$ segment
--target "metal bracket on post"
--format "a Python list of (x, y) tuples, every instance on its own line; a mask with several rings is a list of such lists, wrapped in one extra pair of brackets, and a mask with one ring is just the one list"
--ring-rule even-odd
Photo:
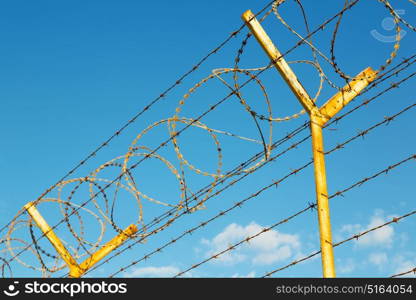
[(377, 77), (377, 72), (369, 67), (360, 73), (348, 84), (331, 98), (320, 108), (317, 107), (279, 51), (273, 43), (252, 12), (249, 10), (242, 15), (242, 18), (263, 49), (272, 61), (274, 65), (304, 108), (308, 113), (310, 117), (310, 127), (312, 139), (312, 144), (317, 205), (320, 236), (321, 253), (323, 276), (324, 278), (336, 277), (335, 270), (329, 208), (327, 188), (326, 173), (322, 129), (326, 123), (363, 90), (370, 83)]
[(68, 266), (69, 270), (69, 277), (76, 278), (80, 277), (94, 265), (111, 252), (123, 244), (126, 240), (137, 232), (137, 227), (133, 223), (110, 241), (104, 245), (83, 262), (79, 265), (75, 260), (39, 212), (33, 202), (29, 202), (24, 207), (28, 213), (32, 218), (43, 233), (46, 236), (58, 253)]

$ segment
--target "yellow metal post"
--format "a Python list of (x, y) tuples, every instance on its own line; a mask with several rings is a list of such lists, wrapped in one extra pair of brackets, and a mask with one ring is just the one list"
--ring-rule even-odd
[(65, 262), (70, 270), (69, 277), (76, 278), (80, 277), (93, 266), (112, 251), (123, 244), (126, 240), (137, 232), (137, 228), (136, 225), (132, 224), (94, 253), (82, 263), (79, 265), (56, 235), (37, 209), (33, 202), (29, 202), (24, 207), (40, 229), (48, 239), (61, 257)]
[(329, 204), (328, 199), (326, 175), (322, 129), (321, 125), (316, 121), (317, 117), (312, 117), (311, 120), (310, 125), (312, 140), (312, 147), (314, 163), (315, 186), (317, 203), (318, 219), (320, 235), (321, 255), (323, 274), (324, 278), (332, 278), (336, 276), (335, 271), (331, 229)]
[(279, 51), (273, 43), (258, 21), (249, 9), (242, 16), (242, 18), (263, 49), (302, 105), (308, 113), (310, 117), (310, 127), (312, 139), (312, 147), (314, 162), (314, 169), (316, 193), (320, 238), (323, 277), (330, 278), (336, 276), (335, 270), (330, 219), (330, 213), (328, 199), (324, 149), (322, 128), (325, 124), (377, 77), (377, 73), (370, 68), (366, 69), (359, 74), (347, 85), (330, 99), (320, 108), (317, 107)]

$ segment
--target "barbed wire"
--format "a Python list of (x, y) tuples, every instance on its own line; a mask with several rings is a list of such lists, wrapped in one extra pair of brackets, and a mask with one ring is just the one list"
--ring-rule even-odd
[(381, 121), (368, 128), (364, 130), (360, 130), (358, 134), (352, 137), (341, 143), (337, 144), (337, 146), (330, 150), (324, 153), (327, 155), (333, 152), (337, 149), (343, 148), (344, 146), (352, 141), (357, 139), (361, 137), (362, 138), (374, 129), (384, 124), (388, 125), (390, 122), (394, 120), (400, 115), (416, 106), (416, 102), (406, 107), (400, 111), (393, 115), (389, 116), (385, 116), (383, 121)]
[[(59, 196), (50, 200), (59, 204), (63, 217), (59, 222), (52, 226), (52, 230), (65, 223), (70, 233), (76, 240), (78, 245), (71, 249), (78, 258), (91, 252), (99, 246), (105, 230), (105, 226), (96, 242), (92, 243), (86, 240), (83, 223), (78, 211), (83, 210), (91, 201), (99, 212), (94, 215), (101, 224), (109, 223), (116, 232), (121, 232), (122, 228), (114, 221), (114, 209), (117, 195), (120, 190), (127, 191), (136, 202), (138, 207), (138, 218), (136, 222), (142, 227), (133, 238), (133, 246), (149, 237), (156, 234), (168, 227), (179, 217), (203, 208), (206, 200), (212, 198), (249, 175), (277, 158), (270, 153), (277, 147), (309, 127), (306, 123), (293, 131), (294, 135), (288, 134), (277, 143), (272, 143), (272, 122), (286, 121), (298, 117), (302, 112), (286, 117), (273, 117), (270, 104), (264, 85), (258, 77), (272, 66), (273, 60), (267, 67), (247, 69), (239, 69), (238, 64), (251, 33), (244, 38), (235, 60), (234, 68), (217, 69), (190, 89), (179, 102), (173, 117), (153, 123), (141, 132), (132, 143), (127, 154), (118, 157), (100, 166), (86, 177), (64, 180), (94, 155), (88, 157), (75, 167), (72, 173), (68, 174), (32, 204), (36, 205), (44, 200), (44, 196), (53, 190), (57, 190)], [(314, 57), (314, 61), (300, 60), (292, 63), (309, 63), (316, 69), (321, 78), (319, 87), (314, 99), (315, 102), (319, 95), (324, 81), (334, 88), (339, 89), (323, 71), (317, 59), (322, 54), (312, 43), (311, 36), (324, 29), (326, 25), (338, 18), (331, 43), (331, 52), (333, 59), (329, 61), (339, 75), (345, 79), (350, 78), (338, 68), (332, 49), (343, 14), (357, 4), (359, 0), (347, 2), (339, 12), (326, 20), (313, 31), (309, 30), (306, 14), (300, 1), (296, 0), (304, 18), (307, 35), (303, 37), (296, 33), (278, 14), (277, 7), (286, 1), (272, 1), (254, 16), (266, 12), (260, 21), (262, 21), (273, 11), (280, 21), (301, 39), (274, 61), (281, 59), (304, 43), (310, 46)], [(164, 163), (179, 182), (181, 194), (177, 205), (155, 199), (145, 194), (138, 189), (132, 173), (142, 162), (151, 158), (156, 159)], [(211, 128), (204, 124), (200, 120), (232, 96), (236, 96), (253, 119), (260, 136), (260, 140), (247, 137), (227, 131)], [(177, 138), (190, 127), (196, 127), (205, 130), (214, 140), (218, 158), (218, 165), (215, 173), (205, 171), (190, 163), (181, 152)], [(201, 86), (214, 78), (218, 79), (232, 91), (195, 118), (186, 118), (179, 115), (186, 100)], [(222, 148), (216, 134), (220, 134), (263, 145), (263, 150), (229, 172), (222, 172)], [(97, 152), (117, 136), (155, 103), (162, 99), (186, 77), (197, 69), (212, 55), (216, 53), (243, 29), (243, 25), (216, 48), (210, 52), (195, 66), (181, 77), (174, 85), (148, 105), (124, 126), (98, 148)], [(32, 242), (22, 247), (18, 253), (11, 251), (12, 257), (6, 260), (8, 265), (27, 249), (34, 252), (41, 265), (40, 271), (47, 272), (58, 269), (58, 261), (53, 268), (46, 266), (40, 255), (45, 255), (52, 259), (57, 258), (40, 247), (38, 241), (45, 236), (45, 232), (36, 239), (30, 220), (24, 225), (28, 226)], [(268, 109), (268, 117), (253, 110), (242, 95), (241, 90), (252, 82), (257, 83), (263, 93)], [(413, 56), (386, 71), (386, 67), (391, 64), (398, 50), (399, 40), (397, 40), (390, 57), (379, 71), (385, 71), (361, 95), (375, 87), (379, 84), (406, 69), (416, 61)], [(168, 124), (169, 138), (153, 149), (137, 144), (144, 134), (162, 124)], [(184, 165), (197, 174), (212, 178), (213, 182), (198, 191), (197, 195), (190, 190), (185, 179)], [(141, 199), (172, 208), (153, 220), (149, 224), (145, 224), (143, 218), (143, 207)], [(179, 169), (156, 152), (168, 144), (172, 142), (179, 164)], [(79, 205), (71, 204), (73, 197), (83, 184), (88, 184), (90, 191), (90, 198)], [(10, 243), (18, 239), (11, 237), (18, 219), (26, 210), (21, 210), (0, 232), (9, 227), (7, 238), (9, 251), (19, 247), (12, 247)], [(361, 104), (352, 111), (348, 112), (330, 123), (337, 122), (342, 118), (413, 77), (414, 73)], [(121, 168), (120, 175), (112, 180), (97, 177), (98, 173), (109, 167)], [(269, 121), (269, 136), (267, 141), (257, 120)], [(224, 188), (214, 192), (215, 187), (234, 176), (242, 176), (233, 181)], [(60, 199), (64, 187), (74, 185), (66, 201)], [(233, 72), (234, 87), (228, 84), (221, 76)], [(78, 216), (80, 230), (76, 232), (74, 225), (69, 222), (72, 215)], [(115, 184), (115, 189), (112, 205), (105, 191)], [(278, 155), (282, 155), (307, 140), (309, 136), (297, 142)], [(249, 78), (239, 85), (237, 73)], [(131, 160), (141, 157), (137, 162), (127, 165)], [(164, 221), (166, 222), (151, 231), (147, 231)], [(179, 123), (185, 126), (181, 130), (176, 130)], [(104, 207), (97, 201), (100, 196), (103, 201)], [(390, 122), (386, 120), (373, 128)], [(191, 202), (197, 202), (191, 207), (189, 206)], [(85, 254), (78, 253), (81, 248)], [(394, 73), (386, 75), (396, 69)], [(271, 4), (271, 9), (266, 11)], [(104, 218), (104, 223), (100, 219)]]
[(395, 274), (391, 276), (391, 278), (400, 277), (411, 274), (411, 273), (416, 274), (416, 267), (412, 269), (410, 269), (410, 270)]

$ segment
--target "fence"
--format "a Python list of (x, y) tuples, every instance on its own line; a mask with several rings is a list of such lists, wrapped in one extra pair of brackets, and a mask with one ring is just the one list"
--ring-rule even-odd
[[(218, 220), (222, 220), (242, 207), (275, 188), (279, 189), (285, 183), (314, 165), (316, 188), (316, 202), (310, 195), (303, 208), (278, 220), (210, 255), (177, 273), (176, 277), (185, 276), (203, 265), (231, 252), (265, 234), (312, 211), (319, 215), (320, 249), (264, 274), (267, 277), (321, 255), (324, 277), (335, 277), (333, 248), (346, 244), (393, 224), (402, 224), (416, 213), (414, 209), (352, 235), (337, 242), (332, 242), (329, 203), (351, 191), (375, 183), (379, 177), (400, 171), (403, 167), (414, 163), (416, 155), (410, 148), (405, 156), (392, 157), (374, 172), (351, 184), (345, 183), (336, 193), (327, 193), (325, 158), (363, 140), (364, 136), (377, 134), (394, 121), (414, 113), (415, 102), (404, 105), (390, 102), (388, 114), (357, 133), (348, 137), (325, 152), (322, 137), (336, 126), (350, 126), (347, 118), (363, 112), (372, 113), (371, 105), (383, 101), (400, 87), (410, 83), (416, 73), (413, 71), (416, 53), (398, 60), (403, 30), (416, 31), (414, 27), (396, 11), (387, 0), (382, 0), (377, 5), (384, 7), (394, 21), (395, 35), (387, 59), (375, 70), (361, 66), (362, 72), (356, 76), (348, 75), (340, 66), (335, 52), (344, 17), (359, 11), (360, 0), (346, 1), (341, 9), (310, 30), (304, 4), (298, 0), (291, 3), (279, 0), (267, 4), (254, 15), (249, 11), (243, 15), (244, 23), (157, 97), (136, 114), (46, 191), (19, 211), (14, 218), (1, 227), (1, 269), (3, 277), (18, 276), (23, 267), (33, 271), (33, 275), (81, 277), (92, 272), (139, 247), (147, 249), (144, 255), (133, 255), (128, 262), (110, 272), (109, 276), (114, 277), (176, 245)], [(198, 76), (197, 71), (206, 66), (210, 58), (217, 55), (247, 31), (239, 44), (232, 68), (217, 68), (195, 84), (181, 97), (172, 116), (157, 121), (144, 128), (133, 140), (126, 153), (104, 163), (83, 176), (71, 178), (83, 166), (143, 117), (146, 112), (160, 102), (170, 100), (169, 95), (184, 86), (185, 79)], [(211, 202), (234, 188), (241, 186), (244, 179), (253, 181), (253, 176), (281, 161), (301, 146), (309, 144), (311, 139), (314, 159), (304, 160), (304, 156), (296, 155), (302, 162), (276, 179), (261, 179), (264, 184), (248, 195), (238, 192), (238, 200), (212, 216), (206, 217)], [(165, 166), (177, 182), (179, 188), (173, 202), (145, 194), (140, 188), (141, 178), (133, 173), (141, 169), (150, 172), (144, 165), (151, 160), (156, 160)], [(214, 143), (216, 153), (214, 170), (205, 170), (187, 158), (180, 140), (191, 128), (205, 131)], [(262, 79), (275, 66), (304, 108), (297, 113), (281, 117), (274, 116), (272, 106), (279, 106), (281, 101), (294, 101), (272, 97), (268, 91), (274, 89), (268, 78)], [(257, 138), (221, 128), (202, 120), (222, 109), (226, 117), (233, 113), (223, 106), (237, 100), (253, 124), (245, 123), (243, 130), (257, 133)], [(221, 83), (227, 92), (197, 114), (191, 110), (192, 117), (184, 116), (191, 99), (212, 82)], [(314, 68), (318, 73), (319, 86), (315, 95), (310, 97), (290, 65), (305, 64)], [(283, 53), (276, 48), (263, 27), (272, 31), (272, 18), (287, 29), (297, 41)], [(255, 145), (256, 153), (228, 168), (224, 145), (233, 148), (236, 141)], [(279, 11), (284, 5), (298, 7), (304, 21), (306, 34), (302, 35), (287, 23)], [(256, 55), (267, 57), (260, 51), (260, 44), (271, 61), (266, 67), (242, 68), (240, 64), (246, 51), (255, 51)], [(288, 57), (298, 51), (303, 57), (302, 46), (312, 51), (312, 60), (300, 59), (288, 62)], [(62, 215), (53, 223), (42, 217), (42, 212), (57, 207)], [(258, 109), (257, 96), (253, 96), (253, 85), (257, 86), (266, 104), (265, 113)], [(321, 34), (330, 30), (331, 24), (333, 28), (329, 43), (324, 45), (312, 41)], [(126, 218), (131, 225), (125, 230), (124, 214), (129, 206), (135, 208), (134, 218)], [(276, 138), (273, 132), (286, 122), (291, 131)], [(168, 240), (161, 234), (173, 228), (179, 231), (174, 238)], [(323, 96), (324, 87), (329, 87), (330, 100), (318, 106)], [(197, 225), (184, 228), (183, 220), (201, 220)], [(391, 276), (396, 277), (416, 273), (414, 267)], [(163, 139), (157, 134), (162, 126), (166, 126), (168, 137)], [(201, 164), (211, 166), (214, 161), (198, 155)], [(116, 206), (127, 198), (133, 201), (134, 205)], [(150, 240), (159, 244), (152, 250), (147, 248)], [(89, 225), (91, 217), (99, 226), (99, 230)], [(157, 140), (157, 146), (145, 145), (147, 141)], [(310, 121), (302, 121), (302, 115), (308, 113)], [(199, 143), (190, 141), (189, 146), (197, 148)], [(324, 55), (324, 47), (329, 45), (329, 55)], [(148, 210), (157, 216), (147, 219)], [(173, 154), (163, 156), (167, 149), (173, 150)], [(95, 242), (90, 241), (92, 235), (98, 235)], [(281, 39), (271, 36), (278, 45)], [(199, 183), (198, 188), (193, 189), (193, 182)], [(277, 81), (279, 77), (272, 73), (272, 77)], [(212, 119), (220, 125), (222, 120)], [(224, 144), (220, 138), (228, 138)]]

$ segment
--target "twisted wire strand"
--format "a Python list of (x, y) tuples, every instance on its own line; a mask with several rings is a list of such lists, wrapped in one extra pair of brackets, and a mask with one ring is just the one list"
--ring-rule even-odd
[(412, 269), (410, 269), (410, 270), (395, 274), (390, 277), (392, 278), (401, 277), (407, 275), (412, 274), (410, 273), (416, 274), (416, 267)]

